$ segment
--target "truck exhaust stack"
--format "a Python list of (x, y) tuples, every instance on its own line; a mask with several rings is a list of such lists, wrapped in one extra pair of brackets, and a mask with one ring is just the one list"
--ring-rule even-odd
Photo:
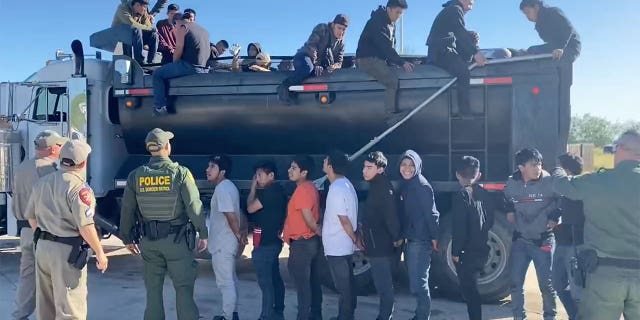
[(83, 77), (85, 76), (84, 71), (84, 55), (82, 42), (76, 39), (72, 41), (71, 46), (72, 51), (74, 55), (75, 71), (73, 76), (76, 77)]

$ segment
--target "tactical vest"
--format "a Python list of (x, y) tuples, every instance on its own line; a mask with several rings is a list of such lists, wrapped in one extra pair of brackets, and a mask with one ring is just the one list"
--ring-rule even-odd
[(135, 179), (136, 198), (141, 215), (145, 221), (169, 221), (181, 218), (186, 221), (184, 207), (180, 201), (180, 185), (182, 182), (178, 163), (173, 163), (159, 168), (152, 168), (148, 166), (141, 166), (136, 170)]

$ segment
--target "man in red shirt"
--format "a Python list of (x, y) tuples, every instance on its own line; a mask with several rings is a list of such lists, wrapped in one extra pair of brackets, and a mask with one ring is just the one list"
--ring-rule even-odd
[(322, 319), (321, 311), (322, 293), (319, 276), (320, 263), (323, 256), (322, 242), (319, 237), (321, 233), (321, 227), (319, 223), (319, 194), (312, 181), (308, 180), (312, 168), (314, 164), (313, 159), (308, 156), (296, 156), (292, 162), (288, 172), (289, 179), (296, 183), (296, 188), (288, 204), (287, 213), (283, 233), (283, 240), (289, 244), (290, 248), (288, 267), (296, 286), (298, 303), (297, 320)]
[(161, 63), (165, 64), (169, 63), (173, 61), (173, 54), (175, 50), (176, 46), (176, 37), (173, 31), (175, 22), (174, 21), (174, 17), (180, 10), (178, 4), (169, 4), (167, 11), (167, 19), (164, 19), (157, 22), (156, 27), (158, 31), (159, 41), (158, 47), (158, 51), (162, 53), (162, 59)]

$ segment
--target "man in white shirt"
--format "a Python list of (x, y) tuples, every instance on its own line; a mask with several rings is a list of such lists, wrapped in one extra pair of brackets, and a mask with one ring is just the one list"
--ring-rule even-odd
[(325, 252), (336, 289), (339, 295), (339, 312), (337, 320), (353, 320), (356, 302), (353, 273), (352, 258), (357, 243), (356, 238), (358, 200), (356, 192), (352, 184), (345, 176), (348, 166), (348, 159), (346, 154), (335, 151), (329, 153), (325, 158), (323, 164), (323, 170), (327, 175), (331, 184), (327, 196), (322, 228), (322, 240)]
[(246, 242), (240, 231), (241, 216), (238, 189), (226, 176), (231, 169), (232, 163), (227, 155), (211, 156), (206, 172), (207, 180), (215, 185), (215, 190), (211, 200), (211, 204), (209, 240), (209, 250), (212, 256), (212, 263), (217, 285), (222, 295), (222, 314), (213, 318), (215, 320), (238, 320), (237, 305), (238, 295), (237, 288), (236, 259), (239, 245)]

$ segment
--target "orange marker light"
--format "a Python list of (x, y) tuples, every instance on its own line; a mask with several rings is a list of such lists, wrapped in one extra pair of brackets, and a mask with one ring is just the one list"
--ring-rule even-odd
[(322, 96), (320, 97), (320, 101), (323, 105), (324, 104), (328, 103), (328, 97), (326, 96)]
[(125, 102), (125, 105), (128, 109), (129, 108), (133, 107), (134, 103), (133, 105), (133, 101), (129, 100)]

